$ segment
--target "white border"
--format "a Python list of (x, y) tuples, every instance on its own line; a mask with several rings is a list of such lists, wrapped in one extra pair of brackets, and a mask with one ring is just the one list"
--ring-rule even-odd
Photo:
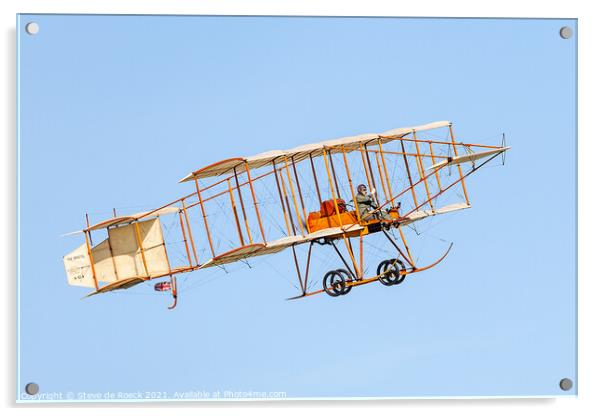
[[(5, 267), (4, 307), (6, 312), (2, 321), (6, 341), (3, 345), (5, 369), (1, 384), (2, 404), (13, 413), (15, 407), (27, 407), (26, 413), (43, 406), (45, 412), (60, 414), (78, 410), (73, 407), (85, 407), (88, 413), (104, 413), (106, 407), (118, 407), (145, 414), (164, 414), (164, 407), (173, 407), (184, 413), (198, 413), (198, 407), (222, 413), (244, 409), (257, 414), (289, 412), (295, 414), (304, 414), (309, 411), (343, 411), (347, 414), (364, 414), (372, 409), (382, 413), (399, 413), (399, 407), (414, 413), (481, 414), (484, 410), (489, 414), (507, 414), (510, 408), (524, 410), (534, 415), (590, 414), (602, 408), (599, 397), (602, 346), (599, 322), (602, 315), (600, 297), (602, 285), (597, 261), (600, 231), (600, 199), (596, 193), (600, 191), (598, 161), (602, 153), (597, 125), (599, 117), (598, 97), (602, 96), (598, 74), (602, 72), (598, 41), (602, 38), (601, 16), (590, 3), (539, 1), (530, 2), (510, 0), (495, 3), (461, 0), (420, 2), (372, 1), (327, 1), (313, 2), (305, 0), (273, 1), (199, 1), (183, 0), (161, 1), (112, 0), (83, 2), (60, 0), (48, 1), (6, 0), (0, 3), (4, 38), (2, 67), (5, 96), (1, 103), (4, 131), (3, 149), (4, 163), (2, 189), (6, 203), (2, 205), (4, 224), (0, 250), (0, 261)], [(15, 20), (18, 13), (79, 13), (158, 14), (339, 15), (356, 16), (546, 17), (579, 19), (579, 220), (579, 398), (553, 399), (544, 397), (532, 399), (514, 398), (484, 400), (483, 398), (395, 399), (376, 401), (370, 399), (317, 402), (295, 399), (288, 401), (185, 402), (121, 404), (47, 404), (15, 405), (15, 288), (15, 178), (16, 93), (15, 76)]]

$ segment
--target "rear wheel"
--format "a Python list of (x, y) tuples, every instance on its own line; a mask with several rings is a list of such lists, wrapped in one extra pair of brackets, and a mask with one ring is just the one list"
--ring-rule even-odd
[[(349, 282), (353, 281), (353, 277), (349, 272), (348, 270), (344, 269), (337, 269), (336, 271), (343, 275), (344, 279), (345, 277), (345, 282)], [(352, 288), (353, 287), (346, 284), (345, 285), (345, 286), (342, 293), (340, 294), (344, 295), (350, 292)]]
[(323, 279), (323, 287), (325, 292), (329, 295), (334, 297), (348, 293), (351, 288), (346, 286), (345, 282), (347, 277), (338, 270), (334, 270), (326, 273)]

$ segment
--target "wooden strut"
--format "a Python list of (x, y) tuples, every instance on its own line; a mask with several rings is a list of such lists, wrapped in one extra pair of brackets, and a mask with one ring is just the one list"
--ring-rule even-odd
[[(425, 170), (422, 161), (422, 156), (420, 152), (419, 143), (414, 141), (416, 149), (417, 157), (416, 155), (417, 167), (422, 179), (425, 175)], [(431, 199), (430, 201), (430, 192), (427, 179), (424, 181), (425, 191), (429, 200), (429, 204), (433, 213), (435, 212), (433, 204)], [(417, 131), (413, 130), (413, 136), (415, 140), (416, 140), (416, 132)]]
[(415, 206), (419, 205), (418, 204), (416, 194), (414, 188), (414, 183), (413, 183), (409, 167), (409, 163), (406, 156), (405, 151), (404, 141), (400, 140), (401, 145), (403, 154), (404, 162), (405, 165), (409, 183), (413, 198)]
[[(89, 230), (90, 226), (90, 225), (88, 213), (85, 214), (86, 221), (86, 225), (88, 226), (85, 228)], [(92, 240), (92, 237), (90, 232), (89, 239), (90, 237), (90, 243), (92, 247), (94, 244)]]
[(349, 266), (347, 262), (338, 248), (334, 242), (330, 242), (330, 244), (334, 249), (337, 254), (342, 261), (345, 266), (345, 267), (347, 270), (353, 277), (357, 279), (358, 278), (358, 274), (354, 273), (354, 272)]
[(314, 242), (315, 241), (311, 240), (308, 252), (306, 265), (304, 282), (303, 286), (302, 293), (305, 294), (307, 290), (307, 284), (310, 267), (310, 263), (312, 251), (312, 249)]
[(96, 273), (94, 265), (94, 261), (90, 245), (90, 242), (91, 238), (89, 237), (90, 231), (88, 230), (84, 232), (86, 243), (87, 250), (90, 261), (91, 268), (92, 274), (93, 279), (96, 291), (100, 290), (99, 289), (98, 281), (96, 275)]
[[(266, 238), (261, 218), (259, 211), (258, 204), (256, 196), (253, 185), (253, 179), (252, 181), (247, 161), (245, 163), (245, 168), (247, 175), (249, 187), (252, 195), (255, 210), (260, 231), (264, 244), (267, 244)], [(260, 179), (256, 178), (255, 180)]]
[[(297, 187), (298, 192), (304, 218), (307, 221), (308, 216), (306, 210), (302, 193), (299, 179), (294, 159), (294, 155), (292, 158), (291, 156), (291, 162)], [(308, 234), (309, 233), (310, 233), (307, 222), (305, 222), (305, 228)]]
[[(391, 208), (395, 208), (395, 198), (393, 198), (393, 193), (391, 184), (390, 179), (388, 173), (388, 169), (386, 164), (386, 160), (383, 153), (382, 145), (382, 141), (379, 137), (378, 141), (380, 154), (386, 178), (389, 194), (391, 198), (390, 205), (391, 203)], [(401, 238), (409, 258), (409, 259), (406, 258), (410, 264), (414, 267), (414, 263), (413, 258), (408, 245), (407, 241), (403, 232), (402, 227), (398, 227), (398, 232)]]
[[(436, 162), (435, 157), (433, 150), (432, 141), (429, 141), (429, 145), (431, 160), (434, 166)], [(436, 174), (435, 174), (438, 186), (439, 192), (442, 189), (440, 179), (438, 171)]]
[(364, 264), (363, 245), (363, 236), (361, 233), (359, 239), (360, 259), (360, 274), (359, 278), (362, 279), (364, 278)]
[[(106, 241), (107, 241), (107, 243), (112, 262), (115, 275), (116, 279), (119, 280), (119, 277), (115, 260), (109, 235)], [(91, 228), (90, 227), (89, 218), (87, 212), (86, 215), (86, 219), (87, 229)], [(113, 208), (113, 213), (115, 219), (117, 217), (115, 208)], [(91, 236), (91, 232), (89, 230), (90, 236), (90, 242), (92, 242)], [(109, 231), (109, 227), (107, 227), (107, 234)]]
[[(372, 185), (371, 185), (374, 189), (376, 191), (376, 187), (377, 185), (375, 180), (369, 153), (368, 152), (367, 145), (366, 142), (363, 146), (366, 153), (365, 152), (369, 172)], [(378, 196), (378, 192), (376, 192), (375, 193), (374, 197), (377, 204), (380, 205)]]
[(204, 224), (207, 235), (207, 239), (209, 243), (210, 249), (213, 258), (217, 257), (216, 256), (212, 241), (205, 210), (197, 178), (195, 178), (195, 182), (197, 193), (199, 205), (201, 209)]
[(335, 185), (336, 193), (338, 199), (341, 199), (341, 195), (338, 184), (338, 181), (335, 169), (331, 151), (329, 149), (328, 151), (328, 155), (330, 162), (330, 166), (332, 171), (333, 179)]
[(321, 203), (322, 201), (322, 197), (321, 197), (319, 184), (316, 173), (312, 155), (310, 152), (309, 158), (313, 176), (314, 181), (318, 198), (318, 202)]
[(193, 254), (195, 259), (195, 264), (199, 264), (197, 253), (191, 229), (189, 218), (187, 212), (187, 208), (184, 200), (181, 201), (182, 205), (182, 209), (184, 213), (184, 218), (186, 222), (186, 225), (192, 249)]
[(143, 264), (145, 271), (146, 275), (150, 280), (150, 273), (149, 273), (144, 250), (141, 237), (138, 220), (137, 219), (134, 223), (135, 229), (135, 233), (138, 245), (139, 246), (143, 262)]
[[(318, 202), (320, 206), (323, 201), (321, 196), (319, 184), (313, 160), (313, 156), (310, 152), (309, 158), (313, 176), (314, 181), (318, 198)], [(332, 221), (330, 216), (327, 216), (326, 219), (328, 224), (328, 228), (333, 226)]]
[(387, 188), (385, 184), (383, 172), (381, 165), (381, 161), (379, 159), (380, 154), (376, 154), (375, 157), (377, 164), (377, 169), (379, 176), (380, 181), (386, 200), (391, 199), (390, 203), (393, 208), (393, 198), (389, 198), (392, 196), (388, 191), (390, 191), (390, 187)]
[[(401, 152), (399, 151), (385, 150), (383, 148), (382, 153), (386, 155), (394, 155), (399, 156), (405, 154), (406, 156), (410, 156), (414, 157), (419, 156), (415, 153), (409, 152)], [(377, 150), (367, 149), (366, 152), (371, 153), (378, 153), (381, 151)], [(440, 159), (445, 159), (449, 158), (447, 156), (443, 156), (435, 155), (435, 158)], [(398, 140), (403, 140), (408, 141), (408, 139), (400, 139)], [(355, 150), (352, 147), (351, 150)], [(382, 136), (379, 137), (382, 139)]]
[[(406, 133), (403, 137), (389, 136), (380, 136), (381, 138), (395, 140), (415, 141), (423, 143), (427, 143), (430, 142), (436, 144), (449, 145), (451, 143), (444, 141), (431, 140), (419, 139), (411, 139), (404, 136), (411, 133)], [(494, 149), (499, 148), (499, 146), (492, 145), (488, 145), (469, 143), (461, 143), (467, 147), (478, 147)]]
[(355, 193), (353, 182), (352, 180), (348, 162), (345, 150), (342, 148), (342, 152), (344, 163), (350, 189), (350, 192), (352, 196), (353, 201), (357, 219), (359, 224), (364, 223), (364, 222), (360, 216), (358, 203), (356, 198)]
[(238, 175), (236, 171), (236, 168), (233, 168), (236, 187), (239, 200), (241, 207), (242, 212), (248, 239), (249, 239), (249, 244), (253, 244), (253, 241), (246, 212), (242, 195), (242, 193), (238, 178)]
[(300, 286), (300, 290), (303, 292), (304, 291), (303, 287), (303, 283), (297, 257), (294, 243), (291, 247), (292, 249), (294, 260), (296, 270)]
[(280, 171), (280, 176), (282, 183), (283, 195), (290, 221), (292, 227), (293, 235), (297, 235), (296, 231), (296, 227), (292, 216), (292, 211), (290, 207), (288, 196), (286, 190), (286, 188), (282, 171)]
[[(458, 171), (460, 176), (463, 190), (465, 198), (466, 204), (470, 206), (470, 204), (464, 179), (463, 178), (462, 168), (461, 168), (460, 164), (457, 164)], [(457, 158), (458, 154), (457, 147), (455, 140), (451, 123), (450, 122), (449, 127), (450, 137), (454, 152), (454, 154)]]
[(370, 179), (370, 174), (366, 160), (366, 150), (360, 144), (360, 148), (359, 148), (363, 164), (366, 177), (367, 185), (368, 189), (371, 189), (373, 185)]
[[(430, 140), (415, 140), (405, 137), (403, 138), (395, 138), (395, 141), (414, 142), (423, 143), (438, 144), (451, 145), (451, 142), (442, 142)], [(387, 155), (403, 155), (415, 157), (419, 154), (407, 151), (403, 152), (383, 149), (382, 152)], [(464, 147), (469, 148), (475, 147), (489, 149), (498, 149), (505, 146), (492, 146), (473, 144), (468, 144), (460, 142), (456, 142), (456, 144), (462, 144)], [(354, 146), (344, 145), (337, 145), (347, 151), (362, 151), (362, 144), (359, 149)], [(379, 150), (375, 149), (370, 149), (366, 148), (363, 152), (372, 153), (379, 153)], [(447, 159), (449, 156), (439, 155), (433, 155), (437, 159)], [(388, 138), (385, 136), (378, 136), (380, 140)], [(371, 139), (370, 142), (373, 140), (375, 139)], [(363, 143), (365, 144), (369, 142)]]
[(413, 267), (415, 267), (414, 262), (407, 257), (400, 248), (391, 237), (386, 230), (382, 230), (384, 234), (391, 243), (396, 249), (403, 258)]
[[(110, 236), (108, 236), (107, 241), (107, 243), (112, 262), (115, 275), (117, 280), (120, 280), (119, 277), (118, 273), (115, 259), (113, 253)], [(107, 227), (107, 231), (108, 233), (108, 229)]]
[(281, 204), (283, 216), (285, 221), (286, 226), (288, 235), (290, 236), (291, 235), (291, 231), (288, 219), (286, 214), (286, 210), (282, 193), (282, 191), (276, 168), (275, 162), (273, 161), (272, 161), (274, 176), (276, 183)]
[(163, 234), (163, 230), (162, 232), (160, 221), (159, 224), (159, 228), (161, 232), (162, 245), (164, 250), (165, 257), (167, 264), (168, 271), (170, 274), (171, 277), (172, 269), (170, 263), (166, 245), (165, 240)]
[(183, 241), (185, 246), (187, 257), (189, 262), (189, 266), (192, 267), (192, 261), (191, 257), (188, 243), (184, 226), (182, 215), (182, 210), (178, 211), (179, 217), (179, 222), (180, 220), (181, 229), (183, 237)]
[(301, 218), (298, 205), (297, 202), (294, 187), (292, 181), (287, 159), (285, 157), (285, 168), (293, 202), (297, 219), (302, 236), (305, 236), (304, 226), (303, 225), (304, 223)]
[(244, 246), (245, 244), (242, 234), (242, 232), (235, 203), (231, 186), (230, 180), (228, 180), (227, 183), (230, 199), (232, 210), (234, 217), (241, 246)]
[[(339, 224), (342, 230), (343, 225), (335, 195), (335, 192), (333, 182), (328, 163), (327, 152), (325, 148), (323, 150), (323, 157), (325, 165), (332, 197), (335, 203), (334, 204), (335, 210)], [(345, 244), (352, 261), (354, 268), (356, 272), (355, 275), (358, 276), (358, 267), (354, 256), (350, 246), (349, 238), (343, 230), (343, 240)]]

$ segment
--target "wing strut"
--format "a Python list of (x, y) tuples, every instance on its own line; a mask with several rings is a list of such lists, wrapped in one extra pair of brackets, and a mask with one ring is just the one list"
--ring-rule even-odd
[(292, 247), (295, 265), (296, 270), (300, 285), (301, 291), (301, 295), (298, 296), (302, 297), (306, 295), (307, 289), (308, 279), (310, 267), (310, 263), (314, 241), (311, 241), (309, 247), (309, 251), (308, 249), (305, 271), (304, 275), (304, 279), (302, 279), (297, 257), (295, 249), (295, 245), (290, 246)]
[(415, 266), (414, 262), (409, 259), (403, 252), (400, 248), (394, 241), (385, 229), (383, 229), (383, 233), (391, 243), (397, 250), (402, 257), (414, 268)]
[(357, 277), (353, 270), (352, 270), (343, 256), (333, 241), (328, 241), (327, 244), (331, 245), (334, 249), (344, 264), (347, 270), (353, 278), (357, 280)]

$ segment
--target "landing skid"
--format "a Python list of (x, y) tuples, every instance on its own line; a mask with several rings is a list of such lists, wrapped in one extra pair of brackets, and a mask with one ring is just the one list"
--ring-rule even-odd
[[(390, 286), (399, 284), (404, 280), (406, 276), (412, 274), (427, 270), (434, 267), (446, 258), (454, 244), (451, 242), (444, 254), (436, 261), (424, 267), (412, 268), (407, 268), (397, 259), (386, 260), (380, 264), (387, 262), (390, 263), (378, 268), (377, 271), (382, 270), (383, 271), (372, 277), (360, 279), (353, 278), (348, 274), (340, 273), (345, 269), (340, 269), (326, 273), (325, 280), (329, 273), (335, 274), (338, 272), (341, 277), (332, 279), (330, 285), (325, 284), (323, 289), (303, 294), (286, 299), (289, 300), (294, 300), (316, 295), (322, 293), (327, 293), (334, 297), (344, 295), (350, 292), (353, 287), (360, 286), (379, 281), (385, 285)], [(404, 267), (399, 267), (400, 263)]]

